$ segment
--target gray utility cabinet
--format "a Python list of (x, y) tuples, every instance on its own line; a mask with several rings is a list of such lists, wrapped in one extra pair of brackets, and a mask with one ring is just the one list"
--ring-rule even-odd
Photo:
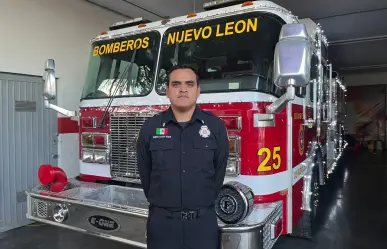
[(42, 93), (43, 95), (43, 82), (41, 77), (37, 76), (33, 76), (3, 73), (0, 72), (0, 187), (0, 233), (6, 231), (26, 225), (30, 223), (26, 218), (26, 214), (27, 210), (25, 190), (32, 187), (38, 183), (37, 171), (40, 165), (47, 163), (57, 164), (57, 160), (52, 155), (57, 154), (57, 113), (44, 107)]

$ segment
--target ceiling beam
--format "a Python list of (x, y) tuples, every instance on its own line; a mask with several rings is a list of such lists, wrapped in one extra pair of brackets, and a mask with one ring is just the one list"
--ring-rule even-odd
[(382, 8), (373, 9), (357, 11), (353, 12), (343, 13), (332, 15), (320, 17), (312, 17), (311, 19), (318, 21), (325, 19), (327, 19), (339, 17), (350, 15), (352, 15), (368, 13), (380, 11), (387, 10), (387, 7)]
[(360, 66), (346, 67), (340, 68), (340, 71), (357, 71), (362, 70), (379, 69), (387, 69), (387, 64), (378, 64), (376, 65), (370, 65)]
[(329, 44), (330, 46), (341, 45), (358, 43), (367, 42), (371, 42), (383, 40), (387, 40), (387, 35), (379, 35), (381, 36), (376, 36), (357, 38), (349, 39), (333, 41), (329, 42)]

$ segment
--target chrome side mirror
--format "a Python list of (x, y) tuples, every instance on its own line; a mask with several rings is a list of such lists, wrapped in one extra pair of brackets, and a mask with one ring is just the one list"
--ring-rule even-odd
[(276, 44), (274, 59), (274, 82), (277, 87), (287, 87), (291, 86), (298, 87), (304, 87), (309, 84), (310, 80), (311, 58), (313, 51), (313, 46), (309, 38), (305, 24), (300, 24), (286, 24), (282, 27), (277, 45)]
[(48, 59), (45, 64), (45, 72), (43, 76), (44, 86), (44, 97), (49, 100), (54, 100), (56, 97), (56, 86), (55, 67), (55, 61), (52, 59)]

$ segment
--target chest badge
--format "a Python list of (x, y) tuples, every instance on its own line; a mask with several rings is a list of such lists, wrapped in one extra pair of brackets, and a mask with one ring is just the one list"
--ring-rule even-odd
[(206, 125), (202, 125), (200, 130), (199, 131), (199, 135), (204, 138), (208, 138), (209, 137), (211, 133), (207, 126)]

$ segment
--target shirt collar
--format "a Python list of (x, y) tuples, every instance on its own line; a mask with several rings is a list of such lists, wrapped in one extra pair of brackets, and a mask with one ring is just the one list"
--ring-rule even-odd
[[(178, 123), (173, 112), (171, 107), (169, 107), (165, 113), (164, 111), (163, 118), (163, 126), (167, 125), (168, 123), (172, 121), (173, 122)], [(192, 116), (190, 123), (192, 123), (195, 121), (199, 121), (203, 123), (204, 123), (203, 113), (197, 104), (196, 106)]]

